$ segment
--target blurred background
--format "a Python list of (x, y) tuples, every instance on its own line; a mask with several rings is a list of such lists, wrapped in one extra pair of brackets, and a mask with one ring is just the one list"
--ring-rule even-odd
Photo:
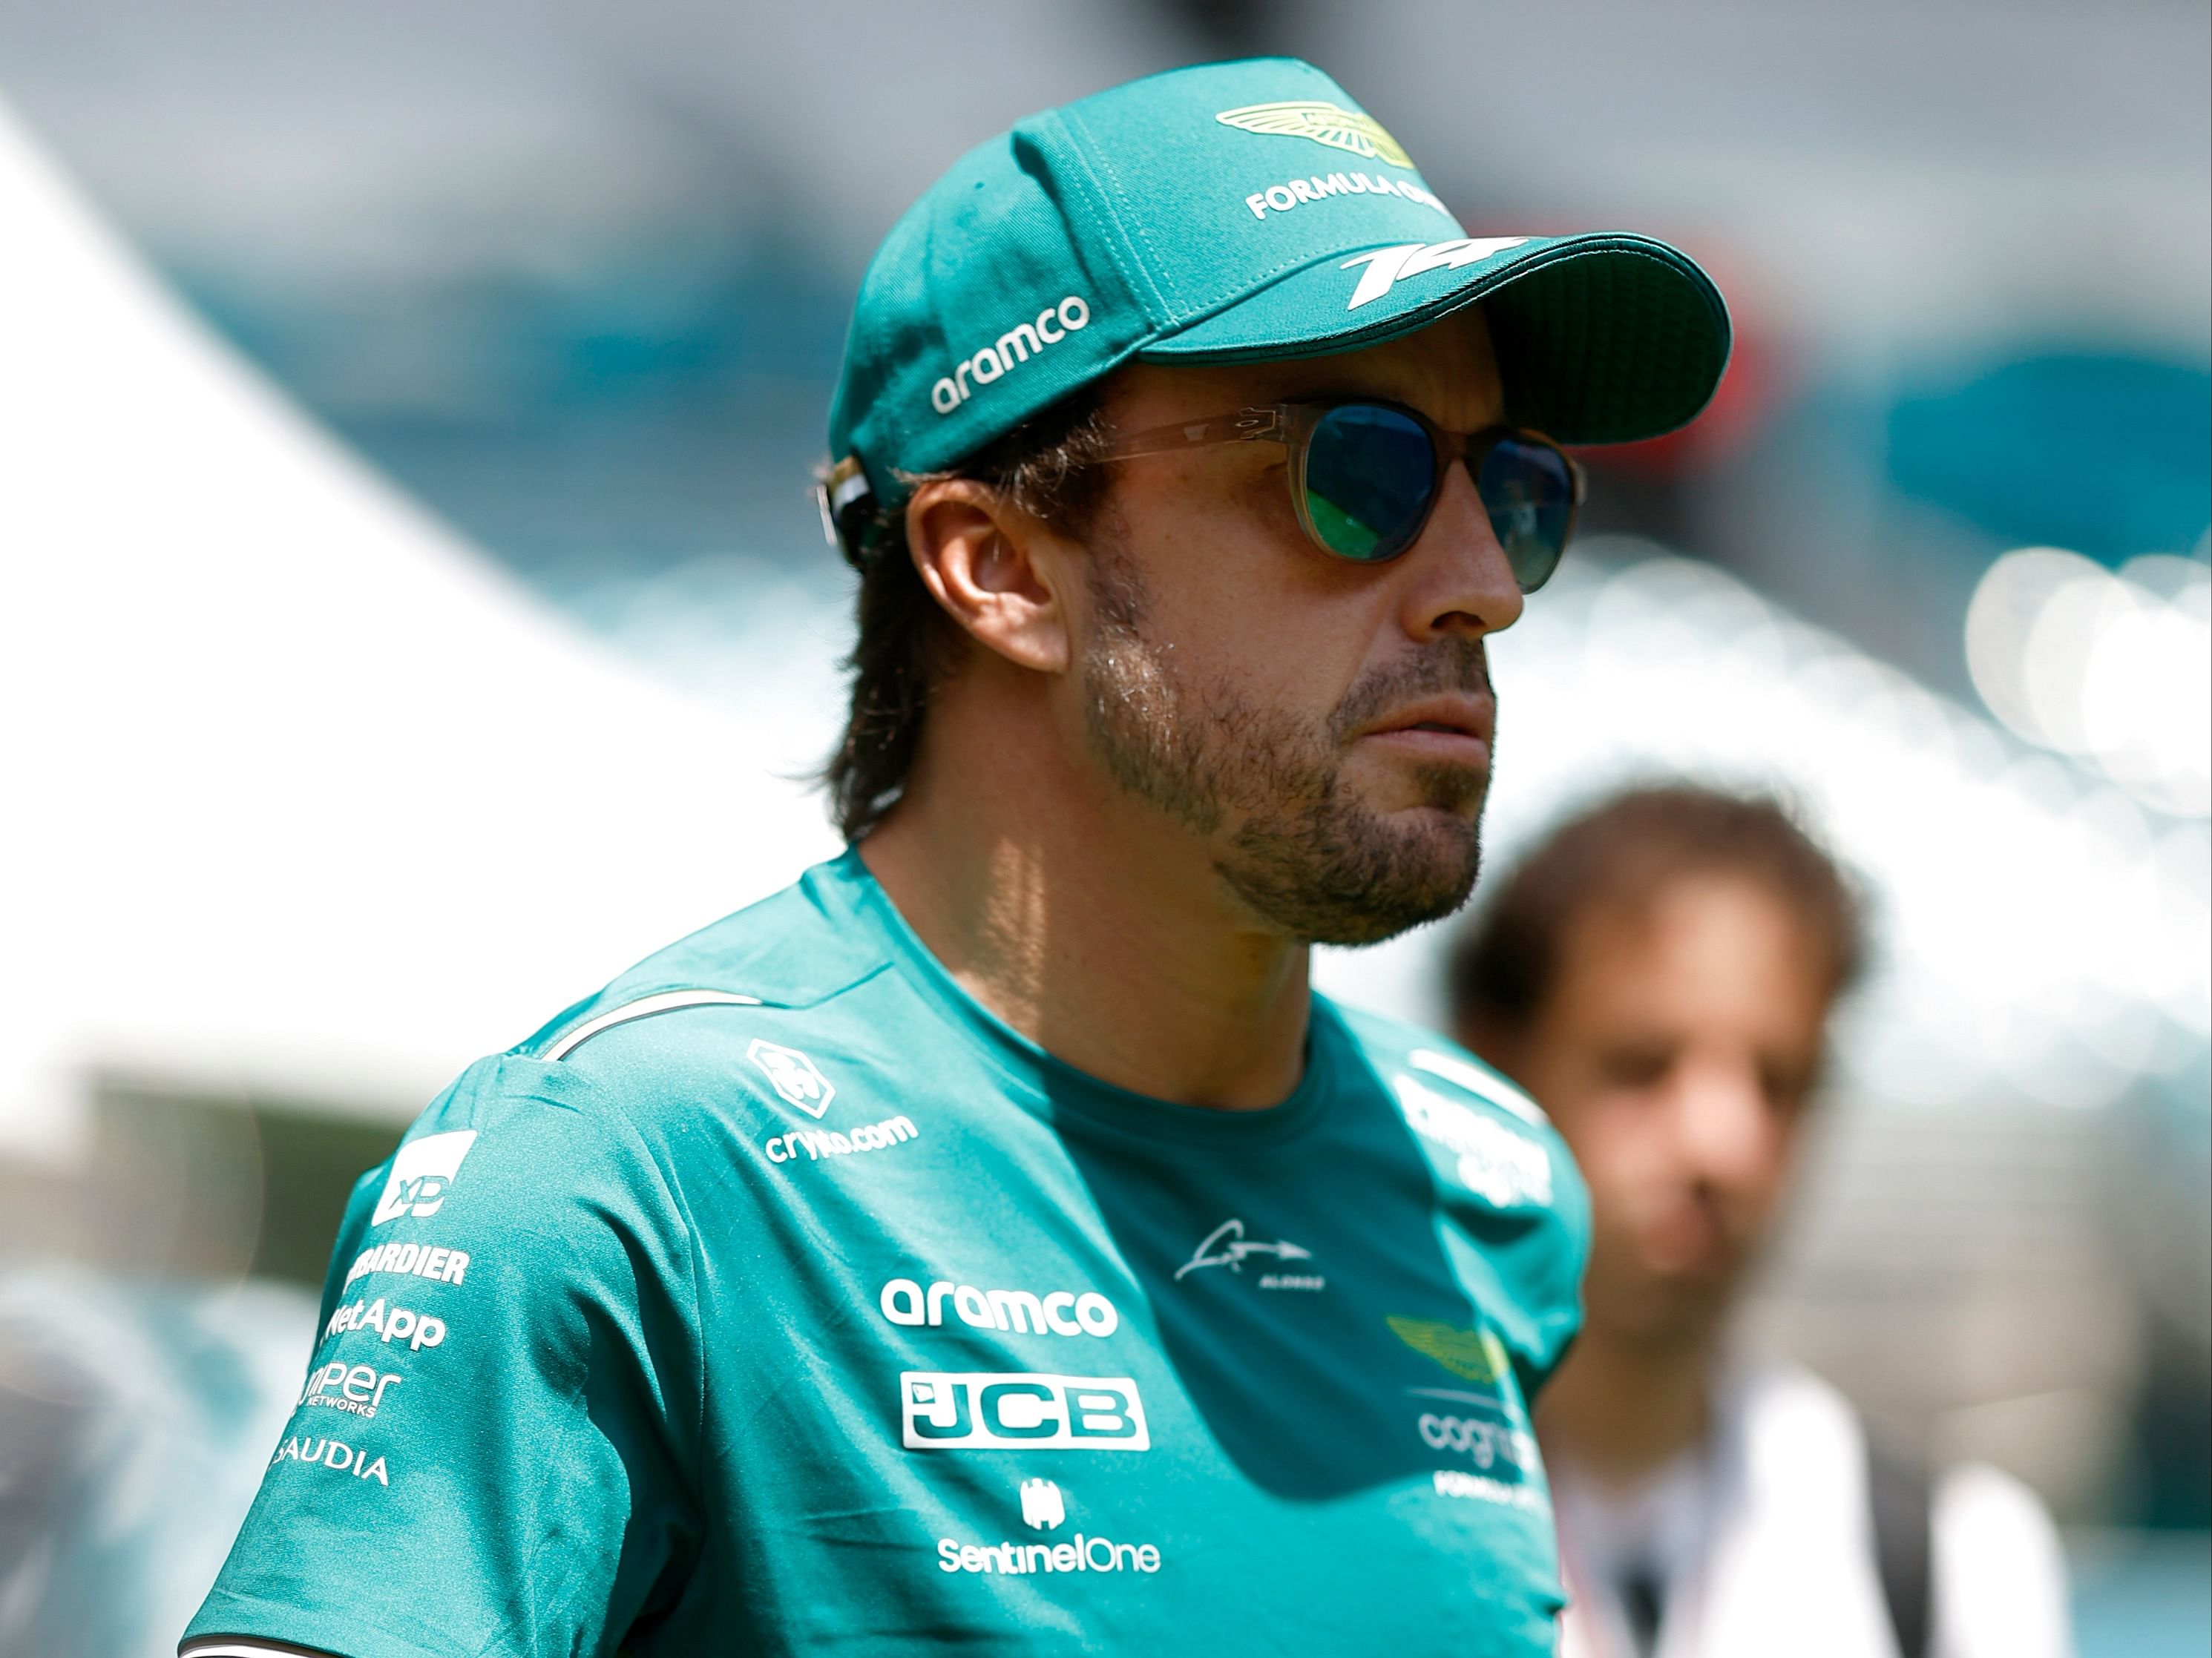
[[(2207, 537), (2212, 503), (2212, 21), (2201, 0), (1882, 0), (1780, 9), (1744, 0), (1054, 4), (523, 0), (326, 9), (258, 0), (0, 0), (0, 677), (9, 786), (0, 847), (0, 1653), (165, 1653), (216, 1568), (294, 1398), (344, 1194), (442, 1083), (669, 938), (779, 887), (836, 844), (803, 780), (836, 734), (848, 586), (808, 498), (845, 319), (866, 257), (900, 210), (961, 151), (1032, 110), (1178, 63), (1279, 51), (1315, 58), (1388, 124), (1474, 235), (1620, 225), (1674, 239), (1717, 273), (1736, 313), (1738, 355), (1715, 407), (1676, 438), (1598, 454), (1586, 537), (1495, 659), (1504, 723), (1489, 841), (1499, 859), (1573, 803), (1629, 778), (1675, 772), (1786, 788), (1875, 894), (1883, 958), (1846, 1021), (1820, 1146), (1753, 1323), (1938, 1457), (1989, 1460), (2032, 1483), (2066, 1526), (2085, 1655), (2203, 1654), (2212, 1637), (2212, 689)], [(1435, 932), (1322, 963), (1336, 994), (1424, 1018), (1439, 1007)]]

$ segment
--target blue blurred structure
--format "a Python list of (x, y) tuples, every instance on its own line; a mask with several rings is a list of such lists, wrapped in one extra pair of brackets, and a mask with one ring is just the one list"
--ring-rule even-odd
[(1890, 477), (1902, 491), (1961, 515), (2008, 544), (2057, 544), (2116, 566), (2139, 553), (2188, 551), (2212, 522), (2212, 375), (2203, 364), (2082, 350), (2025, 355), (1961, 375), (1922, 374), (1902, 394), (1888, 416), (1887, 457)]

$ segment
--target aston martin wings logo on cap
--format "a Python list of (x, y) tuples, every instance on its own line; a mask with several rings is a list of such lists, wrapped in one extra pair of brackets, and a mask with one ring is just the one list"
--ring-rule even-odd
[(1245, 106), (1218, 113), (1218, 122), (1255, 133), (1302, 137), (1366, 158), (1403, 167), (1413, 167), (1411, 157), (1381, 125), (1367, 115), (1326, 101), (1294, 100)]

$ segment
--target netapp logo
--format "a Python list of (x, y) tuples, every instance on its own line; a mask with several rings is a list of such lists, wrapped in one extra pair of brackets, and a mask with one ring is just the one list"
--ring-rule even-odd
[(895, 1324), (911, 1327), (943, 1325), (948, 1299), (961, 1321), (975, 1327), (1030, 1333), (1109, 1337), (1118, 1327), (1118, 1314), (1109, 1300), (1097, 1292), (1054, 1291), (1041, 1297), (1027, 1291), (984, 1290), (941, 1280), (932, 1283), (926, 1292), (915, 1280), (898, 1278), (885, 1283), (878, 1298), (884, 1318)]
[(448, 1327), (443, 1319), (403, 1307), (387, 1308), (386, 1301), (380, 1297), (371, 1303), (363, 1298), (336, 1310), (325, 1327), (324, 1339), (350, 1331), (374, 1332), (387, 1345), (397, 1339), (405, 1342), (411, 1351), (443, 1345)]
[(900, 1378), (903, 1447), (911, 1449), (983, 1448), (1112, 1450), (1149, 1450), (1148, 1427), (1136, 1384), (1130, 1377), (1091, 1377), (1032, 1373), (955, 1373), (903, 1372)]
[(941, 416), (951, 414), (972, 395), (971, 378), (976, 386), (990, 384), (1071, 333), (1085, 328), (1091, 318), (1088, 304), (1081, 296), (1072, 295), (1039, 313), (1034, 322), (1022, 322), (958, 364), (953, 375), (937, 380), (931, 391), (932, 407)]

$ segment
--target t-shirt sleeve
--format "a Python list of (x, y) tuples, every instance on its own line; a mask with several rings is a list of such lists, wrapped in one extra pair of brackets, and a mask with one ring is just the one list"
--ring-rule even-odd
[(1414, 1053), (1393, 1080), (1399, 1106), (1425, 1151), (1457, 1225), (1444, 1234), (1448, 1250), (1510, 1355), (1525, 1398), (1533, 1400), (1560, 1363), (1581, 1325), (1581, 1283), (1589, 1253), (1591, 1222), (1587, 1189), (1565, 1143), (1527, 1094), (1471, 1054), (1437, 1041)]
[(695, 1467), (703, 1392), (691, 1238), (678, 1195), (632, 1123), (567, 1067), (511, 1057), (480, 1062), (422, 1115), (392, 1159), (357, 1185), (342, 1226), (300, 1399), (228, 1559), (185, 1637), (252, 1636), (355, 1658), (473, 1658), (611, 1654), (629, 1629), (678, 1597), (699, 1535), (698, 1505), (684, 1470)]

